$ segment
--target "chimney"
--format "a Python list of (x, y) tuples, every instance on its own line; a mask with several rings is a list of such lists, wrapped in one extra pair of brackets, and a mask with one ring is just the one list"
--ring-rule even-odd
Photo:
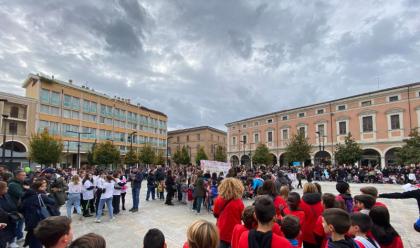
[(74, 82), (72, 81), (74, 80), (70, 79), (67, 81), (71, 84)]

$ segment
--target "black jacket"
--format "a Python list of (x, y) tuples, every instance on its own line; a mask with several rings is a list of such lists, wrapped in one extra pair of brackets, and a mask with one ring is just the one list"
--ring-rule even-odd
[(147, 177), (147, 185), (150, 186), (154, 186), (156, 181), (156, 177), (154, 172), (149, 172), (148, 176)]
[[(33, 230), (42, 219), (40, 215), (39, 217), (38, 211), (41, 207), (38, 199), (38, 193), (31, 189), (27, 191), (26, 192), (22, 198), (21, 212), (23, 213), (25, 220), (25, 229), (27, 230)], [(41, 193), (42, 200), (50, 211), (54, 208), (55, 202), (54, 200), (46, 195)], [(52, 213), (53, 216), (56, 213)]]
[(143, 172), (137, 172), (134, 176), (133, 180), (132, 181), (132, 185), (131, 183), (132, 188), (141, 188), (141, 184), (143, 180), (144, 176)]
[(417, 200), (417, 201), (419, 212), (420, 214), (420, 189), (416, 189), (418, 190), (414, 190), (401, 193), (395, 192), (397, 193), (389, 193), (379, 194), (380, 199), (381, 198), (400, 199), (404, 199), (413, 198)]
[(329, 238), (327, 247), (330, 248), (358, 248), (358, 245), (352, 239), (348, 238), (344, 239), (346, 240), (333, 241), (331, 240), (333, 239)]

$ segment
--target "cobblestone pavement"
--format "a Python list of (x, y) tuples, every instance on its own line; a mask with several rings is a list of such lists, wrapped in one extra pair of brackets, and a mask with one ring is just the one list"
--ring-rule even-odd
[[(131, 213), (127, 211), (122, 211), (113, 222), (109, 222), (109, 218), (106, 214), (102, 219), (102, 223), (94, 223), (94, 219), (90, 217), (80, 222), (77, 218), (73, 218), (73, 226), (75, 238), (90, 232), (94, 232), (105, 237), (107, 243), (107, 247), (115, 248), (130, 247), (142, 247), (142, 238), (149, 228), (158, 228), (164, 233), (169, 248), (181, 247), (186, 240), (186, 231), (188, 227), (194, 220), (201, 219), (205, 219), (215, 223), (214, 217), (205, 210), (198, 216), (185, 205), (181, 205), (174, 201), (175, 206), (168, 206), (163, 204), (163, 200), (145, 201), (145, 184), (144, 182), (140, 196), (140, 211), (136, 213)], [(415, 248), (420, 247), (420, 234), (414, 231), (413, 226), (414, 221), (419, 215), (415, 199), (399, 200), (381, 199), (380, 201), (386, 204), (390, 209), (392, 223), (402, 237), (405, 247), (410, 248)], [(400, 185), (375, 185), (381, 193), (390, 192), (399, 192), (403, 190)], [(324, 193), (328, 192), (336, 194), (335, 183), (321, 183)], [(352, 195), (358, 194), (360, 189), (364, 184), (351, 184)], [(131, 207), (131, 194), (129, 191), (126, 198), (128, 209)], [(251, 204), (249, 200), (244, 204)], [(302, 193), (300, 189), (298, 193)]]

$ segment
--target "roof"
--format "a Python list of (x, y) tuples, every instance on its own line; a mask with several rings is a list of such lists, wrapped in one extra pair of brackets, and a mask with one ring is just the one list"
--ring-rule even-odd
[(168, 132), (168, 136), (170, 135), (183, 133), (196, 131), (205, 130), (209, 129), (208, 130), (224, 134), (225, 135), (227, 135), (228, 134), (224, 131), (208, 126), (198, 126), (200, 127), (195, 127), (183, 129), (181, 129), (170, 131)]
[[(16, 100), (17, 103), (22, 103), (19, 101), (26, 101), (27, 103), (31, 102), (32, 103), (36, 103), (37, 101), (38, 100), (29, 97), (18, 95), (6, 92), (0, 92), (0, 97), (8, 97), (14, 100)], [(13, 102), (12, 100), (11, 102)]]
[(225, 124), (225, 126), (229, 126), (233, 124), (258, 118), (265, 117), (278, 114), (297, 110), (325, 104), (329, 104), (340, 101), (347, 100), (353, 98), (365, 96), (384, 92), (389, 91), (417, 86), (420, 86), (420, 82), (416, 82), (414, 83), (406, 84), (374, 91), (359, 94), (346, 97), (327, 101), (304, 106), (296, 107), (294, 108), (281, 110), (269, 113), (243, 119), (236, 121), (230, 122)]
[(52, 83), (56, 83), (62, 85), (92, 94), (100, 96), (111, 100), (118, 101), (125, 104), (135, 107), (160, 115), (167, 117), (167, 115), (159, 111), (145, 107), (140, 105), (136, 105), (124, 100), (113, 98), (106, 94), (90, 89), (86, 87), (82, 87), (69, 82), (67, 82), (53, 78), (50, 77), (41, 73), (36, 74), (30, 73), (23, 83), (22, 88), (26, 88), (30, 82), (30, 79), (34, 79), (41, 80)]

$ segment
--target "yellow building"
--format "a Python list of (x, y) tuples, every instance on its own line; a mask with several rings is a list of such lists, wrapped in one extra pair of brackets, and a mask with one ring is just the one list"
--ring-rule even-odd
[(129, 149), (132, 143), (133, 149), (138, 149), (147, 143), (152, 145), (155, 149), (166, 152), (167, 126), (167, 117), (164, 113), (144, 107), (139, 104), (132, 104), (129, 99), (106, 95), (84, 86), (77, 86), (70, 80), (66, 82), (38, 74), (30, 74), (22, 85), (26, 90), (26, 96), (38, 100), (37, 112), (35, 118), (35, 130), (40, 132), (47, 128), (51, 134), (61, 137), (64, 143), (64, 150), (63, 163), (70, 165), (77, 165), (78, 136), (80, 135), (81, 164), (86, 163), (86, 154), (95, 142), (111, 141), (120, 148), (121, 153), (125, 154)]

